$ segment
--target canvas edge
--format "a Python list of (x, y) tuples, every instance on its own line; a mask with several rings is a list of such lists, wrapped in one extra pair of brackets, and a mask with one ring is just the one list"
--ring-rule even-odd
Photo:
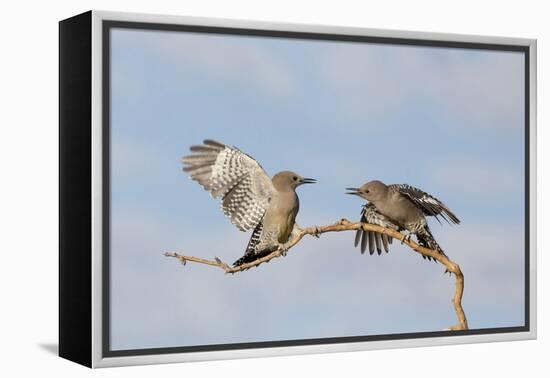
[(91, 261), (92, 269), (92, 346), (91, 350), (92, 368), (100, 367), (103, 360), (102, 347), (103, 343), (102, 330), (103, 323), (102, 318), (103, 262), (103, 234), (102, 230), (103, 210), (103, 172), (102, 143), (103, 133), (102, 126), (103, 122), (102, 117), (102, 54), (102, 15), (98, 12), (92, 10), (92, 20), (91, 24), (92, 30), (92, 99), (91, 103), (92, 109), (92, 213), (92, 257)]
[(530, 248), (529, 252), (530, 260), (529, 273), (530, 285), (529, 290), (530, 304), (530, 331), (532, 340), (537, 338), (537, 250), (537, 233), (538, 223), (537, 218), (538, 214), (537, 207), (538, 200), (537, 195), (537, 100), (537, 41), (533, 39), (528, 40), (529, 54), (529, 148), (529, 159), (530, 157), (529, 168), (530, 180), (529, 185), (530, 191), (529, 195), (530, 203), (529, 213), (530, 229), (529, 242)]
[(58, 356), (90, 368), (92, 362), (90, 354), (92, 341), (91, 302), (91, 224), (90, 176), (91, 122), (90, 112), (91, 94), (91, 11), (58, 21), (58, 87), (59, 177), (59, 202), (58, 293)]
[[(344, 352), (399, 348), (536, 339), (536, 258), (537, 228), (536, 135), (536, 39), (408, 31), (302, 24), (281, 23), (227, 19), (102, 11), (92, 11), (92, 368), (107, 367), (230, 359), (322, 353)], [(530, 330), (526, 332), (440, 337), (416, 339), (390, 340), (304, 346), (277, 347), (200, 352), (178, 353), (115, 357), (102, 357), (103, 336), (102, 319), (102, 208), (102, 75), (102, 24), (104, 20), (137, 22), (178, 24), (264, 30), (321, 33), (344, 35), (361, 35), (375, 37), (400, 38), (525, 46), (529, 48), (530, 116), (529, 134), (530, 158), (530, 267)]]

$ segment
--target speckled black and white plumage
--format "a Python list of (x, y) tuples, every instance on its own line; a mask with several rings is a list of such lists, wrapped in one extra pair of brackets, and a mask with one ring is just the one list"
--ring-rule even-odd
[(255, 261), (255, 260), (265, 256), (279, 248), (278, 237), (278, 229), (274, 227), (268, 228), (264, 227), (263, 221), (261, 221), (256, 227), (253, 232), (246, 248), (243, 256), (235, 261), (232, 265), (236, 266)]
[[(436, 241), (427, 223), (426, 216), (433, 216), (441, 223), (438, 217), (442, 218), (450, 224), (459, 224), (460, 220), (456, 216), (450, 209), (439, 200), (433, 196), (419, 189), (406, 184), (400, 184), (386, 185), (379, 181), (371, 181), (358, 188), (347, 188), (352, 191), (349, 194), (357, 195), (369, 201), (365, 208), (367, 210), (371, 206), (370, 214), (375, 214), (386, 216), (386, 220), (397, 226), (399, 231), (405, 230), (412, 234), (415, 234), (420, 245), (437, 251), (442, 254), (445, 254), (443, 250)], [(366, 223), (371, 223), (366, 219)]]
[(407, 184), (393, 184), (388, 186), (389, 190), (394, 190), (409, 198), (416, 206), (420, 208), (425, 216), (433, 216), (437, 221), (441, 223), (438, 216), (440, 216), (450, 224), (459, 224), (460, 220), (456, 216), (448, 207), (435, 197), (419, 189)]
[[(367, 248), (369, 249), (369, 254), (373, 255), (375, 248), (379, 256), (382, 252), (382, 246), (385, 252), (389, 252), (389, 246), (392, 242), (393, 238), (389, 236), (372, 231), (359, 230), (356, 232), (355, 243), (356, 248), (361, 243), (361, 253), (364, 254)], [(378, 225), (387, 228), (397, 230), (400, 228), (391, 222), (388, 218), (378, 212), (373, 204), (367, 202), (362, 208), (360, 222), (369, 224)]]
[[(405, 184), (393, 184), (388, 186), (390, 191), (395, 191), (405, 196), (415, 204), (422, 212), (426, 216), (433, 216), (441, 225), (441, 220), (437, 217), (440, 216), (449, 224), (460, 224), (460, 220), (445, 204), (435, 197), (415, 187)], [(409, 225), (409, 231), (415, 234), (420, 245), (430, 249), (435, 250), (444, 255), (444, 252), (435, 239), (427, 223), (420, 220), (420, 222)], [(423, 255), (421, 255), (425, 258), (432, 259)]]
[(221, 198), (221, 210), (240, 231), (254, 230), (243, 257), (237, 260), (233, 265), (238, 265), (255, 260), (274, 250), (287, 241), (295, 225), (295, 218), (298, 212), (299, 204), (298, 198), (294, 190), (298, 185), (315, 182), (311, 179), (305, 179), (292, 172), (286, 171), (280, 172), (271, 179), (258, 162), (235, 147), (226, 145), (212, 140), (205, 140), (203, 145), (191, 147), (192, 154), (182, 159), (184, 166), (183, 170), (189, 174), (190, 178), (196, 181), (215, 198)]
[(262, 218), (267, 208), (270, 198), (274, 192), (274, 188), (270, 178), (260, 165), (253, 158), (234, 147), (210, 140), (205, 140), (204, 145), (191, 147), (193, 154), (182, 159), (184, 166), (183, 170), (189, 173), (190, 178), (196, 181), (206, 190), (210, 192), (213, 198), (221, 198), (221, 210), (239, 230), (244, 231), (255, 228)]

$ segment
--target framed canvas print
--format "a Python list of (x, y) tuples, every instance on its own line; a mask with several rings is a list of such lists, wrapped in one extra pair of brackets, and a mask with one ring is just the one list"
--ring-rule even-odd
[(60, 22), (60, 335), (60, 356), (87, 366), (98, 367), (525, 339), (536, 338), (536, 223), (536, 96), (536, 41), (527, 39), (441, 34), (91, 11)]

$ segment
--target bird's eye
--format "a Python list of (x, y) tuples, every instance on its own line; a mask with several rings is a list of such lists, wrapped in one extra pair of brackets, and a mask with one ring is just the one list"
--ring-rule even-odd
[(367, 193), (371, 192), (367, 189), (366, 191), (365, 189), (365, 193), (369, 194)]
[(295, 175), (293, 178), (294, 181), (297, 181), (298, 179)]

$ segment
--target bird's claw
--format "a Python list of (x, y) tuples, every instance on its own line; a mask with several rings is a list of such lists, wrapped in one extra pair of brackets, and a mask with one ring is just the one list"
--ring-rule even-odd
[(404, 244), (406, 242), (410, 242), (410, 241), (412, 234), (412, 233), (407, 231), (403, 236), (403, 238), (401, 240), (401, 244)]
[(280, 244), (278, 249), (279, 249), (281, 256), (286, 256), (289, 249), (288, 245), (286, 244)]
[(320, 237), (322, 233), (321, 229), (319, 227), (315, 226), (315, 229), (312, 235), (317, 238), (321, 238)]

